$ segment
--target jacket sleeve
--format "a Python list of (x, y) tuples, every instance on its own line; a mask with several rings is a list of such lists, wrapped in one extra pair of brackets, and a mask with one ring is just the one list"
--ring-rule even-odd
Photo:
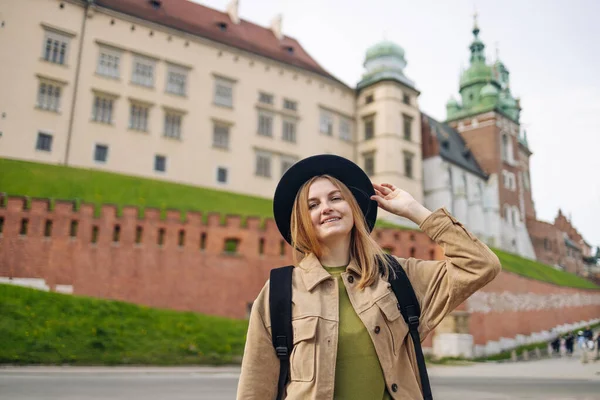
[(421, 260), (412, 258), (399, 260), (405, 269), (420, 303), (421, 309), (421, 317), (420, 331), (422, 339), (441, 322), (443, 318), (475, 292), (493, 280), (501, 272), (501, 265), (497, 256), (483, 243), (472, 234), (444, 208), (435, 211), (421, 223), (420, 228), (445, 251), (445, 260)]
[(240, 376), (237, 393), (237, 400), (270, 400), (275, 399), (277, 392), (277, 385), (279, 374), (279, 360), (276, 355), (272, 343), (270, 329), (270, 325), (268, 285), (268, 280), (254, 302), (251, 311)]

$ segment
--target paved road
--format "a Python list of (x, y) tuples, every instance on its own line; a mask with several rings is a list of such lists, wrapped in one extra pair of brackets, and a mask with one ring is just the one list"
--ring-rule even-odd
[[(5, 400), (198, 400), (234, 400), (239, 372), (238, 368), (42, 368), (0, 368), (0, 399)], [(600, 400), (600, 362), (582, 365), (576, 360), (557, 359), (522, 363), (490, 364), (455, 367), (441, 367), (435, 366), (430, 369), (434, 397), (438, 400), (508, 400), (516, 399), (545, 400)]]

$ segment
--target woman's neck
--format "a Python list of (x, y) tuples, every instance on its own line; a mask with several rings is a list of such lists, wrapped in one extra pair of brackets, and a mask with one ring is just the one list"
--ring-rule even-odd
[(322, 253), (319, 259), (322, 265), (330, 267), (345, 266), (349, 264), (350, 258), (350, 236), (346, 239), (329, 244), (322, 244)]

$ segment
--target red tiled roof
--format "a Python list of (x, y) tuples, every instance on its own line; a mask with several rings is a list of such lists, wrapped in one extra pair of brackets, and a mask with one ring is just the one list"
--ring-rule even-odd
[[(302, 47), (295, 39), (285, 36), (280, 41), (270, 29), (249, 22), (241, 19), (238, 24), (233, 23), (227, 14), (187, 0), (162, 0), (159, 8), (155, 8), (149, 0), (94, 0), (96, 5), (188, 33), (200, 36), (215, 41), (313, 72), (343, 84), (319, 65)], [(227, 23), (226, 31), (221, 30), (218, 23)], [(288, 51), (289, 47), (293, 48), (293, 52)]]

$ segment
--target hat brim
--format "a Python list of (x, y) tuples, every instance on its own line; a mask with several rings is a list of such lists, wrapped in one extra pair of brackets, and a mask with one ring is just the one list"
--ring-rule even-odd
[(308, 157), (296, 163), (286, 171), (279, 182), (275, 191), (273, 203), (273, 213), (278, 229), (286, 241), (291, 244), (291, 234), (290, 230), (292, 210), (298, 191), (307, 181), (316, 176), (329, 175), (341, 181), (351, 190), (365, 218), (370, 233), (376, 222), (378, 206), (376, 201), (370, 199), (375, 193), (372, 182), (364, 171), (352, 161), (337, 155), (325, 154)]

